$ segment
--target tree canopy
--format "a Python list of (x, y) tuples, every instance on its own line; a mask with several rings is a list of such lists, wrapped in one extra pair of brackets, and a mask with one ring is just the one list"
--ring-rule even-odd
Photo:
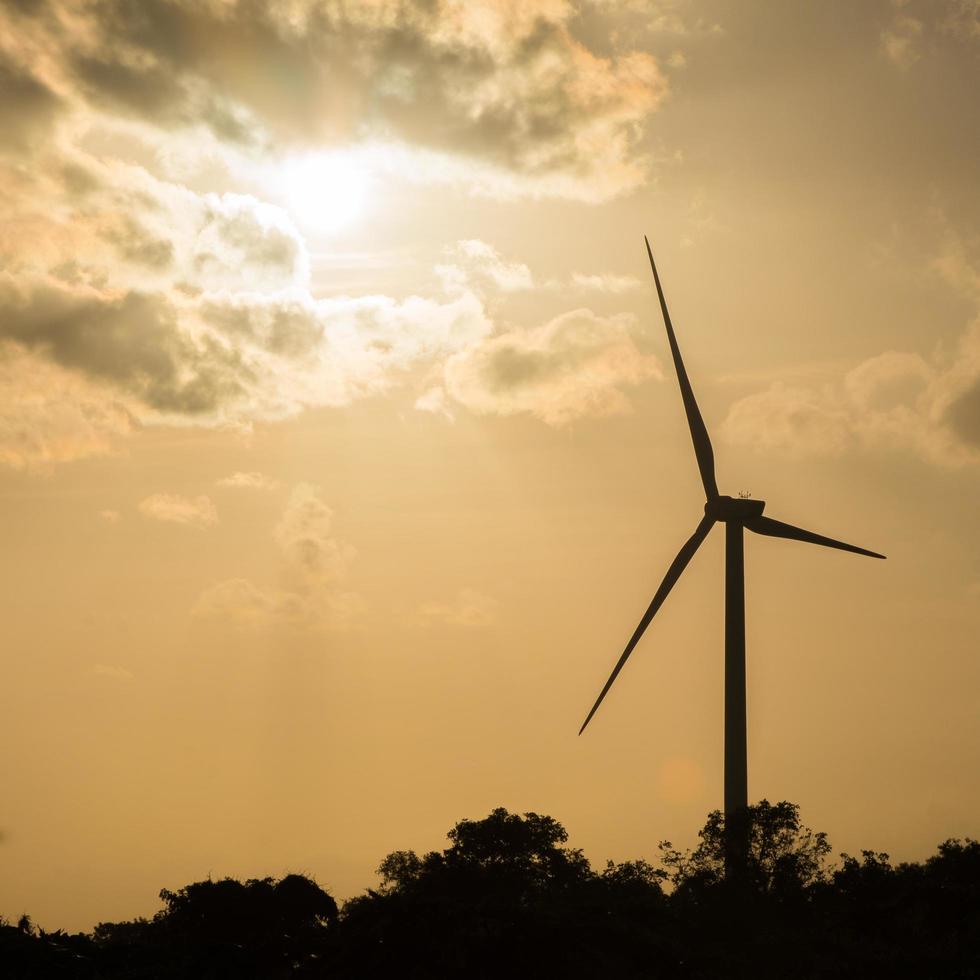
[(683, 852), (662, 841), (660, 868), (640, 859), (593, 868), (580, 850), (569, 846), (567, 830), (551, 816), (494, 809), (483, 819), (463, 819), (448, 831), (446, 848), (420, 855), (411, 850), (393, 851), (379, 863), (379, 886), (338, 906), (329, 893), (309, 877), (205, 880), (159, 893), (164, 906), (153, 918), (98, 925), (90, 934), (47, 933), (25, 914), (16, 925), (0, 922), (0, 974), (5, 978), (263, 978), (474, 978), (685, 978), (769, 978), (980, 977), (980, 844), (974, 840), (946, 840), (926, 862), (892, 864), (889, 855), (869, 849), (831, 865), (827, 835), (806, 828), (795, 803), (762, 801), (747, 813), (747, 874), (736, 890), (724, 877), (726, 830), (721, 813), (710, 813), (694, 848)]

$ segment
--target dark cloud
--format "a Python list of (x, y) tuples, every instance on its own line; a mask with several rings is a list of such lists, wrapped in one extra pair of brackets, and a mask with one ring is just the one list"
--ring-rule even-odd
[(123, 216), (102, 234), (105, 240), (115, 246), (121, 256), (129, 261), (155, 269), (164, 269), (172, 263), (174, 256), (174, 248), (170, 241), (152, 235), (136, 220), (130, 216)]
[(128, 64), (112, 57), (93, 57), (77, 54), (72, 59), (73, 69), (85, 92), (95, 103), (107, 104), (110, 108), (129, 110), (158, 122), (175, 122), (187, 117), (184, 108), (185, 92), (179, 76), (171, 68), (152, 64)]
[(973, 448), (980, 449), (980, 377), (974, 383), (955, 399), (948, 407), (945, 414), (945, 421), (961, 439)]
[(73, 163), (65, 163), (61, 170), (62, 181), (67, 192), (73, 197), (80, 198), (100, 188), (100, 181), (92, 171), (80, 165)]
[(442, 2), (397, 2), (381, 4), (267, 4), (253, 0), (216, 4), (170, 0), (97, 0), (88, 8), (95, 41), (82, 46), (66, 33), (60, 39), (75, 79), (91, 101), (162, 125), (203, 122), (224, 140), (253, 139), (258, 127), (277, 144), (324, 145), (373, 137), (390, 138), (476, 158), (525, 174), (546, 175), (555, 172), (580, 176), (596, 170), (600, 156), (627, 169), (636, 163), (636, 148), (643, 123), (665, 93), (665, 81), (649, 55), (599, 57), (571, 35), (569, 10), (558, 4), (510, 8), (483, 0), (450, 9)]
[(61, 98), (27, 69), (15, 63), (0, 48), (0, 151), (24, 152), (30, 149), (47, 136), (50, 129), (63, 105)]
[(301, 358), (316, 350), (324, 339), (324, 327), (316, 318), (308, 304), (290, 301), (257, 303), (228, 300), (223, 302), (206, 302), (202, 308), (202, 316), (205, 321), (236, 342), (246, 341), (278, 355), (293, 358)]
[[(294, 231), (269, 222), (263, 223), (253, 207), (246, 206), (236, 206), (234, 197), (226, 196), (220, 205), (210, 207), (200, 232), (203, 239), (213, 234), (227, 247), (233, 250), (250, 264), (269, 269), (276, 275), (291, 276), (299, 257), (300, 243)], [(199, 254), (198, 260), (205, 265), (210, 259), (204, 254)]]
[(210, 413), (245, 393), (244, 383), (254, 375), (239, 353), (206, 337), (194, 341), (180, 326), (174, 306), (162, 295), (131, 292), (115, 297), (89, 291), (77, 292), (46, 285), (24, 291), (4, 283), (0, 287), (0, 330), (3, 336), (31, 350), (39, 351), (59, 365), (110, 383), (160, 412), (198, 415)]

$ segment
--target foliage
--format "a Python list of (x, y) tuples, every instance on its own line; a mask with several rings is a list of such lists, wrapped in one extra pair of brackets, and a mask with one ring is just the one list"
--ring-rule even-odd
[[(783, 801), (775, 804), (763, 800), (749, 807), (744, 831), (748, 840), (745, 878), (748, 891), (756, 895), (785, 899), (799, 897), (826, 879), (825, 861), (831, 849), (825, 833), (816, 833), (801, 824), (798, 805)], [(699, 833), (700, 842), (695, 850), (681, 853), (666, 840), (660, 843), (662, 862), (674, 887), (681, 893), (697, 893), (722, 885), (724, 881), (727, 834), (724, 814), (717, 810), (709, 814), (706, 824)]]
[(928, 977), (971, 978), (980, 976), (980, 844), (974, 840), (946, 840), (926, 862), (893, 864), (887, 854), (868, 849), (827, 871), (827, 836), (804, 827), (795, 804), (762, 802), (750, 808), (747, 831), (749, 874), (735, 887), (724, 879), (726, 830), (720, 813), (710, 813), (695, 850), (681, 853), (664, 841), (661, 868), (639, 859), (593, 869), (556, 819), (535, 813), (513, 814), (500, 807), (481, 820), (462, 820), (449, 831), (446, 848), (420, 856), (411, 850), (392, 851), (379, 865), (380, 886), (346, 902), (340, 913), (330, 895), (308, 877), (208, 880), (161, 892), (164, 907), (151, 919), (99, 924), (90, 935), (44, 932), (25, 915), (16, 926), (0, 919), (0, 974), (5, 978), (264, 978), (468, 978), (586, 978), (692, 980), (718, 979)]

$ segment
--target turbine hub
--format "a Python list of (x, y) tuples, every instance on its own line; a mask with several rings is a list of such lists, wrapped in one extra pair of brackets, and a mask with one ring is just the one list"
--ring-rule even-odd
[(765, 507), (765, 501), (745, 498), (736, 498), (726, 495), (720, 495), (706, 501), (704, 509), (706, 515), (719, 522), (743, 522), (747, 519), (761, 516)]

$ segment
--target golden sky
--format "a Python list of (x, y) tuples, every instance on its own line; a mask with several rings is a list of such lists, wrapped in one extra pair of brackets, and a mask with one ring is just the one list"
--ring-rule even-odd
[(870, 847), (917, 860), (948, 836), (980, 835), (980, 527), (980, 195), (977, 191), (980, 8), (975, 0), (881, 0), (798, 3), (722, 0), (276, 0), (9, 0), (0, 11), (0, 560), (4, 666), (0, 697), (0, 913), (72, 929), (155, 911), (157, 891), (211, 876), (310, 873), (340, 898), (374, 885), (373, 869), (389, 850), (438, 848), (451, 824), (499, 805), (555, 815), (594, 862), (655, 856), (658, 839), (687, 844), (722, 794), (723, 534), (715, 529), (662, 610), (584, 736), (575, 733), (676, 551), (701, 516), (702, 493), (642, 245), (649, 233), (690, 373), (715, 446), (721, 492), (752, 491), (775, 517), (888, 554), (887, 563), (750, 534), (746, 544), (750, 799), (793, 800), (839, 850)]

